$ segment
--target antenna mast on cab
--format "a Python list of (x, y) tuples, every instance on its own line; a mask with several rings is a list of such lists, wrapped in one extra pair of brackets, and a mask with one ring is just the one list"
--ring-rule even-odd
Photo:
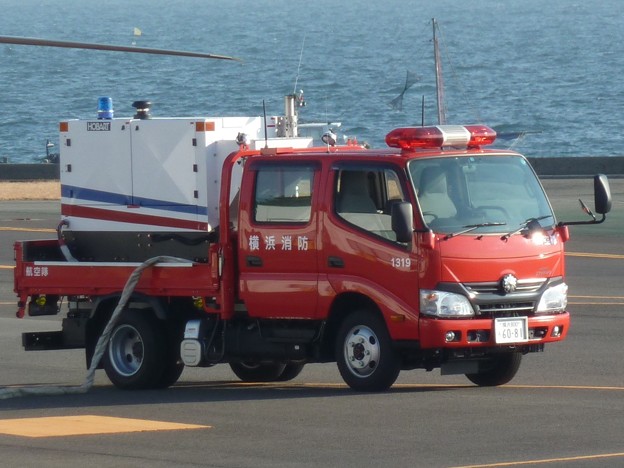
[(440, 56), (439, 44), (437, 34), (438, 27), (435, 18), (432, 19), (433, 33), (434, 57), (435, 68), (436, 84), (437, 108), (438, 114), (438, 124), (442, 125), (446, 123), (445, 109), (444, 104), (444, 89), (442, 75), (441, 57)]

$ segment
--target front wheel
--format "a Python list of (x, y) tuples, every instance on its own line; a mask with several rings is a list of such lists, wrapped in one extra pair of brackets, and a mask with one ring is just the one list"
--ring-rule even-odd
[(391, 387), (398, 377), (400, 370), (400, 360), (394, 349), (384, 321), (378, 316), (366, 311), (354, 312), (346, 318), (339, 331), (336, 344), (336, 357), (338, 368), (343, 379), (352, 389), (359, 391), (382, 391)]
[(479, 386), (498, 386), (503, 385), (511, 381), (515, 376), (521, 364), (522, 356), (521, 352), (512, 352), (496, 355), (484, 364), (484, 368), (480, 372), (472, 374), (466, 374), (466, 377), (472, 382)]

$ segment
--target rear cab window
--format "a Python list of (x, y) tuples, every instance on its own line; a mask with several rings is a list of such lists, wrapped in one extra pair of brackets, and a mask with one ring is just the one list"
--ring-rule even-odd
[(391, 214), (393, 204), (406, 200), (404, 189), (397, 168), (385, 166), (370, 166), (366, 167), (350, 166), (336, 168), (337, 173), (334, 197), (335, 209), (336, 214), (346, 222), (381, 238), (392, 241), (396, 241), (396, 236), (391, 227)]
[(311, 218), (312, 190), (316, 169), (313, 164), (287, 165), (266, 164), (258, 166), (256, 177), (254, 196), (253, 219), (256, 223), (308, 223)]

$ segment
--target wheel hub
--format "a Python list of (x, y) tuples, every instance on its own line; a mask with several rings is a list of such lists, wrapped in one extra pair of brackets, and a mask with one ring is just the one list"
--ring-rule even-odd
[(110, 361), (116, 372), (124, 376), (132, 376), (138, 371), (142, 364), (144, 355), (143, 342), (140, 335), (135, 328), (126, 324), (117, 328), (112, 335), (109, 344), (109, 355)]
[(380, 353), (380, 349), (379, 342), (376, 335), (370, 328), (363, 326), (359, 326), (352, 329), (349, 333), (345, 342), (344, 353), (351, 372), (358, 377), (366, 377), (371, 375), (374, 371), (379, 361)]

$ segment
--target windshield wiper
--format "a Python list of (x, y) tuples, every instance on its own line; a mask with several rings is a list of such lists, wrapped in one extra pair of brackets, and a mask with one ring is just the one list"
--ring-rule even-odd
[(444, 238), (445, 241), (453, 237), (470, 232), (482, 227), (500, 226), (508, 224), (505, 222), (486, 222), (484, 223), (472, 224), (464, 226), (462, 230), (455, 232), (447, 234)]
[(545, 215), (535, 218), (530, 218), (521, 223), (518, 228), (502, 236), (501, 235), (501, 240), (507, 240), (512, 236), (526, 229), (530, 231), (536, 229), (541, 229), (542, 227), (539, 221), (553, 216), (551, 215)]

